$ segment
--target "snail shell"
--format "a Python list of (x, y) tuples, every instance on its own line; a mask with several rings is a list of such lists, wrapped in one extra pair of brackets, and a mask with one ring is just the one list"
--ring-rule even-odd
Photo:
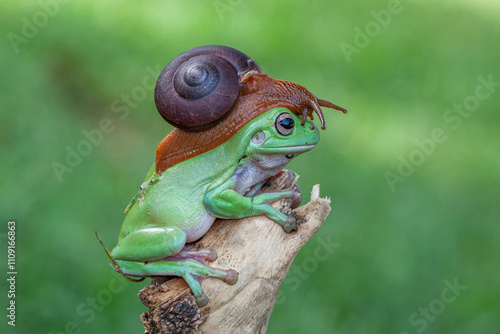
[(157, 81), (155, 89), (155, 101), (158, 111), (165, 120), (176, 127), (189, 131), (196, 131), (206, 129), (223, 119), (235, 104), (240, 92), (240, 81), (248, 72), (263, 73), (255, 61), (240, 51), (226, 46), (214, 45), (207, 45), (194, 48), (187, 51), (174, 58), (162, 71)]

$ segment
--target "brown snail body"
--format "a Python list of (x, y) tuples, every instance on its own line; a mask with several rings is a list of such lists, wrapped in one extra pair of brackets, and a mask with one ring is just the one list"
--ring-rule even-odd
[(313, 118), (313, 111), (316, 112), (324, 130), (325, 124), (321, 106), (340, 110), (345, 114), (346, 110), (328, 101), (317, 98), (304, 87), (292, 82), (274, 79), (263, 73), (259, 66), (249, 57), (237, 50), (224, 46), (209, 45), (188, 50), (171, 61), (161, 73), (155, 88), (155, 102), (160, 113), (165, 120), (176, 127), (166, 136), (158, 146), (156, 156), (156, 172), (160, 173), (173, 165), (213, 149), (229, 139), (248, 122), (273, 107), (284, 107), (302, 117), (303, 125), (307, 117)]

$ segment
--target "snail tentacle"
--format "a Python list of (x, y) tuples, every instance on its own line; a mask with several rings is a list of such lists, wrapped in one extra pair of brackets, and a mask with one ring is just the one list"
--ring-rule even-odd
[(329, 101), (317, 98), (317, 100), (320, 106), (321, 106), (334, 109), (341, 111), (345, 114), (347, 113), (347, 110)]
[[(321, 123), (321, 127), (324, 131), (326, 128), (324, 116), (319, 104), (318, 105), (317, 98), (315, 99), (311, 99), (311, 103), (315, 111), (319, 118)], [(312, 112), (311, 115), (311, 119), (313, 119), (312, 116)]]

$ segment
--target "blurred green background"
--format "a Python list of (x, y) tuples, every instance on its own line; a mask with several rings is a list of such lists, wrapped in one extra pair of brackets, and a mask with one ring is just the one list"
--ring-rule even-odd
[[(298, 255), (283, 286), (268, 327), (268, 333), (497, 333), (500, 328), (499, 134), (500, 70), (500, 3), (493, 1), (328, 1), (200, 0), (176, 1), (3, 1), (0, 5), (0, 136), (1, 140), (0, 189), (0, 240), (2, 255), (2, 309), (7, 308), (6, 260), (7, 220), (17, 221), (17, 246), (16, 327), (7, 326), (4, 314), (0, 327), (14, 333), (143, 333), (139, 316), (145, 309), (136, 294), (144, 284), (129, 283), (113, 271), (94, 235), (95, 228), (109, 248), (115, 245), (124, 216), (123, 211), (154, 160), (156, 146), (171, 129), (156, 112), (152, 86), (162, 68), (176, 55), (197, 45), (222, 44), (237, 48), (254, 58), (268, 75), (304, 85), (315, 94), (349, 109), (348, 115), (325, 109), (327, 127), (317, 148), (292, 162), (290, 167), (302, 175), (299, 182), (306, 199), (313, 184), (320, 183), (322, 196), (332, 197), (332, 212), (323, 227)], [(104, 118), (111, 122), (107, 132), (87, 147), (85, 133), (98, 131)], [(57, 175), (54, 166), (67, 165), (68, 150), (80, 150), (87, 154)]]

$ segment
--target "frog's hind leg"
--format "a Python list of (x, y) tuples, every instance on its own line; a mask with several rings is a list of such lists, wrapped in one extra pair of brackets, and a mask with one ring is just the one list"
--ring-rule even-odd
[(233, 270), (224, 270), (213, 268), (205, 264), (203, 260), (214, 261), (217, 257), (213, 251), (203, 249), (199, 250), (193, 250), (189, 247), (185, 247), (186, 235), (182, 230), (176, 227), (151, 228), (134, 231), (121, 238), (119, 245), (115, 247), (111, 253), (116, 269), (125, 276), (140, 277), (165, 276), (182, 276), (192, 290), (199, 305), (204, 305), (208, 300), (201, 287), (198, 279), (209, 277), (218, 278), (229, 284), (235, 284), (239, 275)]
[(213, 268), (193, 259), (184, 259), (180, 260), (163, 260), (152, 262), (135, 262), (118, 260), (117, 262), (124, 274), (137, 277), (162, 276), (179, 276), (184, 279), (191, 289), (199, 306), (207, 305), (208, 299), (203, 292), (199, 280), (208, 277), (221, 279), (228, 284), (232, 285), (236, 283), (238, 278), (238, 273), (234, 270), (224, 270)]
[(160, 260), (178, 253), (183, 249), (186, 242), (186, 234), (180, 229), (176, 227), (167, 227), (163, 228), (149, 228), (137, 230), (127, 234), (121, 239), (119, 244), (110, 252), (115, 260), (121, 260), (139, 262), (153, 261)]

